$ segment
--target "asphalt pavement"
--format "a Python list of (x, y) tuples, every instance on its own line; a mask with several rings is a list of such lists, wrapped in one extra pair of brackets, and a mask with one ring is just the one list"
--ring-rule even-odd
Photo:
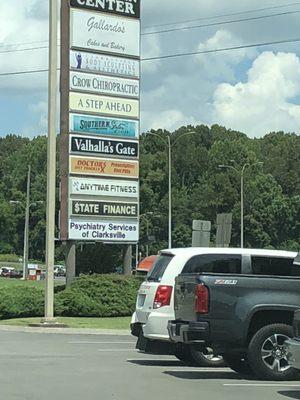
[(243, 379), (237, 374), (226, 368), (218, 369), (196, 368), (185, 367), (172, 356), (151, 356), (138, 353), (135, 349), (135, 340), (132, 336), (102, 335), (73, 335), (0, 331), (0, 400), (140, 400), (169, 400), (201, 398), (207, 400), (300, 399), (300, 382), (267, 382)]

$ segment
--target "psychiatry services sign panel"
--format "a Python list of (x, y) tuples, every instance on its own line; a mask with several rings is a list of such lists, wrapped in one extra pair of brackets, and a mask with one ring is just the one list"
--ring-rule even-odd
[(121, 76), (135, 78), (140, 78), (140, 64), (138, 60), (118, 57), (106, 55), (95, 53), (75, 51), (71, 50), (70, 53), (70, 68), (78, 71), (99, 73), (103, 74)]
[(99, 94), (105, 94), (124, 97), (139, 98), (140, 89), (138, 80), (125, 79), (116, 77), (111, 77), (99, 75), (82, 73), (80, 72), (70, 72), (70, 90), (74, 90), (86, 92), (93, 92)]
[(75, 153), (97, 155), (104, 156), (102, 155), (114, 156), (118, 156), (132, 158), (138, 158), (139, 154), (139, 145), (137, 141), (129, 141), (112, 139), (92, 137), (75, 135), (70, 135), (70, 153)]
[(131, 138), (138, 138), (139, 134), (139, 122), (134, 120), (130, 120), (113, 118), (109, 118), (93, 116), (78, 114), (70, 114), (70, 128), (71, 132), (85, 133), (104, 136), (126, 137)]
[(107, 242), (137, 242), (139, 238), (139, 228), (137, 220), (131, 222), (124, 220), (125, 221), (111, 220), (99, 220), (96, 222), (87, 220), (83, 220), (76, 218), (70, 218), (69, 223), (69, 236), (70, 240), (91, 240)]
[(70, 173), (80, 175), (89, 175), (104, 176), (127, 178), (132, 178), (137, 179), (139, 175), (139, 165), (138, 161), (114, 160), (105, 159), (97, 158), (86, 158), (74, 156), (70, 156)]
[(120, 117), (121, 116), (135, 118), (139, 118), (139, 101), (137, 100), (125, 99), (92, 95), (91, 94), (70, 92), (70, 111), (88, 112), (100, 114), (116, 116)]
[(71, 36), (70, 41), (71, 47), (117, 54), (127, 56), (139, 57), (140, 53), (140, 21), (132, 19), (122, 18), (100, 13), (95, 13), (73, 9), (71, 12)]
[(99, 196), (110, 197), (138, 199), (139, 195), (139, 182), (137, 181), (116, 180), (102, 179), (85, 178), (81, 178), (72, 177), (70, 180), (70, 195), (79, 196)]

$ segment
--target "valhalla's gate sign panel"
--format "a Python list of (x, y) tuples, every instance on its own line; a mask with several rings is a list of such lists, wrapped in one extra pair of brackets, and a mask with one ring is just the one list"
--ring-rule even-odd
[(139, 101), (140, 91), (140, 0), (61, 0), (61, 193), (60, 238), (64, 241), (98, 241), (112, 243), (136, 243), (139, 239), (139, 129), (140, 107)]

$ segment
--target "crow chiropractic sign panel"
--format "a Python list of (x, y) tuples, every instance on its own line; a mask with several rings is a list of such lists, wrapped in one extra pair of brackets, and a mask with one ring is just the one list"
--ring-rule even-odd
[(61, 142), (61, 191), (60, 238), (64, 241), (85, 241), (126, 244), (139, 242), (139, 140), (140, 118), (140, 0), (61, 0)]

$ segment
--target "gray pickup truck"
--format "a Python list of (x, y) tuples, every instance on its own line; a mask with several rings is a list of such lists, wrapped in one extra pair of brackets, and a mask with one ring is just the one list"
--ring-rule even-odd
[(199, 349), (204, 346), (212, 346), (218, 354), (222, 354), (227, 364), (235, 371), (246, 374), (254, 373), (260, 378), (271, 380), (286, 380), (296, 378), (297, 371), (288, 364), (285, 341), (294, 336), (292, 327), (294, 311), (300, 308), (300, 268), (299, 263), (294, 263), (297, 253), (274, 251), (267, 252), (256, 250), (247, 250), (225, 249), (223, 255), (215, 255), (211, 254), (192, 257), (186, 264), (181, 274), (176, 278), (174, 303), (175, 311), (175, 321), (169, 321), (168, 329), (171, 340), (192, 345)]

